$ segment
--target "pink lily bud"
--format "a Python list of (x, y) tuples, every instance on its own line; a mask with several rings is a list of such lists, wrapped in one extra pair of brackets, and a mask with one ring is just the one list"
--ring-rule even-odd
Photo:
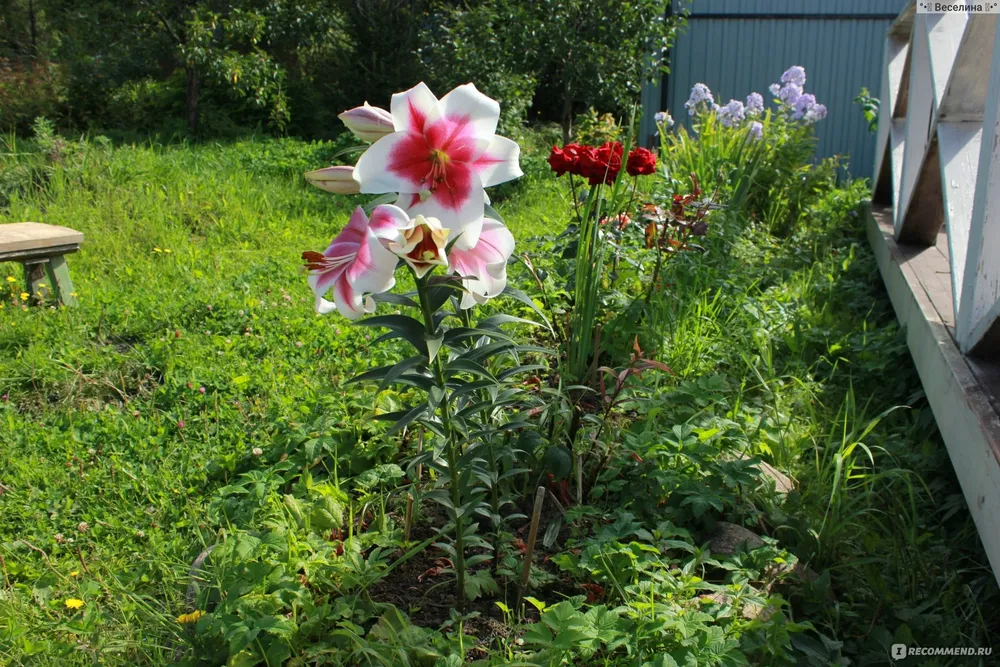
[(354, 168), (350, 166), (334, 166), (308, 172), (304, 174), (305, 179), (311, 184), (323, 190), (336, 194), (358, 194), (360, 190), (360, 185), (353, 177)]
[(349, 130), (358, 138), (364, 141), (373, 142), (385, 136), (394, 132), (393, 118), (389, 112), (381, 108), (370, 106), (367, 102), (362, 106), (353, 108), (342, 113), (338, 116)]

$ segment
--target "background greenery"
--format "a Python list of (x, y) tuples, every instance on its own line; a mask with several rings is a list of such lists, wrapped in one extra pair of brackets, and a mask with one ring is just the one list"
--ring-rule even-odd
[(60, 128), (223, 137), (255, 131), (327, 139), (341, 131), (337, 113), (365, 102), (388, 108), (390, 95), (424, 80), (437, 92), (471, 81), (501, 103), (508, 132), (526, 118), (560, 121), (567, 132), (573, 116), (591, 106), (623, 113), (644, 79), (665, 66), (666, 51), (682, 19), (666, 16), (669, 0), (596, 0), (485, 1), (395, 0), (13, 0), (0, 6), (0, 128), (26, 132), (36, 115), (52, 118)]

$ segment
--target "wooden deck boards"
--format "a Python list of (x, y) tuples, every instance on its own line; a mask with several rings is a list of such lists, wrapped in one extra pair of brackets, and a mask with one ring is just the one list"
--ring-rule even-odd
[(868, 219), (868, 236), (899, 322), (905, 328), (907, 343), (927, 397), (995, 574), (1000, 572), (1000, 365), (995, 361), (966, 357), (960, 353), (955, 337), (953, 297), (945, 234), (939, 234), (937, 246), (918, 248), (897, 245), (893, 237), (892, 208), (875, 204)]

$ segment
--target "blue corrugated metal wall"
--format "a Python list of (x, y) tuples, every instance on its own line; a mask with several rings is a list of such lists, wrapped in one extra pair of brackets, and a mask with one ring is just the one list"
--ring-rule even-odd
[(829, 108), (829, 117), (817, 124), (818, 156), (850, 155), (849, 171), (856, 176), (871, 176), (875, 135), (869, 134), (859, 106), (851, 102), (863, 85), (878, 95), (884, 35), (893, 17), (907, 5), (906, 0), (694, 0), (686, 32), (679, 37), (670, 57), (671, 71), (658, 90), (645, 90), (644, 103), (647, 118), (665, 105), (677, 121), (688, 120), (683, 105), (696, 82), (708, 84), (720, 105), (732, 98), (742, 100), (754, 90), (771, 99), (767, 89), (791, 65), (802, 65), (807, 71), (806, 89)]

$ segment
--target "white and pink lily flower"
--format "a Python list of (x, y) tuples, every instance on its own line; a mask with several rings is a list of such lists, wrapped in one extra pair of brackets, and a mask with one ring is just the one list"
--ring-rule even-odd
[(401, 193), (400, 203), (411, 216), (421, 215), (440, 220), (460, 249), (470, 249), (476, 246), (483, 223), (485, 195), (483, 189), (521, 176), (518, 143), (495, 134), (499, 116), (499, 104), (481, 93), (471, 84), (460, 86), (438, 100), (425, 84), (421, 83), (408, 91), (392, 95), (391, 114), (395, 131), (375, 142), (358, 160), (354, 173), (362, 193)]
[[(308, 281), (316, 296), (316, 309), (321, 315), (330, 312), (335, 308), (347, 319), (356, 319), (375, 310), (375, 303), (370, 294), (387, 291), (395, 285), (394, 273), (398, 258), (383, 246), (379, 238), (394, 238), (397, 234), (399, 214), (406, 215), (394, 206), (375, 207), (370, 220), (360, 206), (354, 211), (347, 226), (337, 235), (323, 253), (308, 251), (301, 253), (309, 273)], [(332, 289), (335, 297), (332, 303), (323, 297)]]
[(471, 249), (465, 250), (453, 246), (448, 255), (448, 271), (460, 276), (466, 291), (460, 303), (461, 309), (467, 309), (499, 295), (506, 287), (506, 271), (507, 261), (513, 252), (515, 244), (513, 236), (504, 224), (494, 219), (485, 218), (477, 244)]

